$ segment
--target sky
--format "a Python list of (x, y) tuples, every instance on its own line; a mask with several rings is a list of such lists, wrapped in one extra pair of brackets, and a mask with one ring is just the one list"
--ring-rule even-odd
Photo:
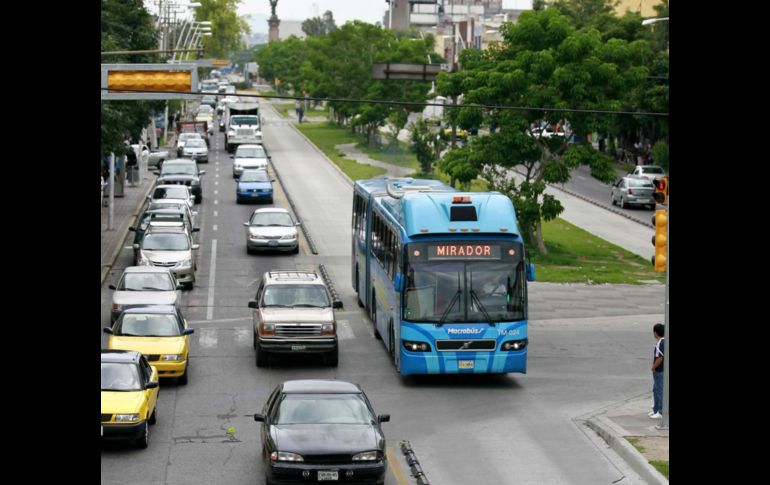
[[(382, 22), (384, 14), (387, 8), (386, 0), (279, 0), (275, 12), (280, 19), (295, 20), (303, 20), (317, 15), (321, 16), (327, 10), (332, 11), (336, 24), (341, 25), (350, 20), (360, 20), (370, 23)], [(239, 14), (261, 14), (269, 16), (271, 11), (269, 0), (243, 0), (239, 7)], [(503, 7), (508, 8), (531, 8), (532, 0), (503, 0)]]

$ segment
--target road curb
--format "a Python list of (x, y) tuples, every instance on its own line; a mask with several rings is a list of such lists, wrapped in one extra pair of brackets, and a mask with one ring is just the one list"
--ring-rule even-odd
[(118, 239), (119, 243), (111, 255), (109, 263), (102, 264), (101, 273), (101, 281), (100, 285), (104, 284), (105, 280), (123, 247), (123, 243), (129, 231), (129, 227), (134, 224), (145, 202), (147, 197), (154, 186), (154, 181), (151, 180), (143, 196), (139, 200), (140, 202)]
[[(651, 223), (647, 223), (639, 219), (629, 215), (612, 207), (604, 205), (582, 195), (562, 187), (553, 184), (547, 183), (547, 187), (560, 191), (596, 206), (616, 214), (647, 227), (654, 228), (654, 227)], [(527, 175), (514, 168), (511, 170), (523, 176)]]
[(608, 422), (606, 417), (602, 415), (596, 415), (586, 420), (585, 424), (599, 435), (644, 481), (650, 485), (669, 485), (669, 481), (649, 463), (647, 459), (632, 445), (622, 436), (616, 432)]

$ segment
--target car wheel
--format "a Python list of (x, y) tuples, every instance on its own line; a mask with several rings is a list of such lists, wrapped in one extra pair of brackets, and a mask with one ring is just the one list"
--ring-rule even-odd
[(257, 345), (256, 348), (256, 367), (266, 367), (268, 363), (268, 354)]
[(240, 203), (242, 202), (240, 198), (237, 197), (236, 199), (236, 203), (238, 204), (242, 204)]
[(189, 365), (189, 361), (186, 366), (183, 374), (177, 378), (177, 384), (180, 385), (187, 385), (188, 381)]
[(256, 332), (253, 332), (253, 347), (256, 351), (257, 347), (257, 336)]
[(272, 204), (273, 202), (273, 197), (270, 197), (267, 202), (267, 203)]
[(614, 206), (616, 205), (615, 199), (613, 194), (611, 194), (611, 205)]
[(152, 424), (156, 424), (157, 420), (157, 402), (152, 414), (149, 419), (149, 423)]
[(246, 249), (246, 253), (250, 255), (254, 253), (254, 252), (247, 244)]
[(144, 449), (148, 448), (149, 442), (149, 425), (147, 419), (144, 423), (144, 428), (140, 437), (136, 440), (136, 444), (139, 448)]
[(332, 367), (337, 367), (338, 365), (338, 347), (335, 347), (335, 349), (326, 355), (325, 358), (327, 365), (331, 366)]
[(185, 288), (189, 291), (193, 290), (194, 286), (194, 282), (190, 281), (192, 282), (185, 283)]
[(298, 254), (299, 252), (299, 245), (298, 245), (293, 249), (292, 253), (294, 254)]

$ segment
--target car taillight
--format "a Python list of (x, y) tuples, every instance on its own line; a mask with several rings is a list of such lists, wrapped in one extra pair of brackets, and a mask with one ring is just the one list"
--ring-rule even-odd
[(632, 189), (630, 188), (628, 188), (627, 193), (629, 194), (633, 194)]

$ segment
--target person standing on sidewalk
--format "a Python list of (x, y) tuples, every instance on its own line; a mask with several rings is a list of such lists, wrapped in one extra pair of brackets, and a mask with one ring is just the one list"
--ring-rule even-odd
[(653, 410), (647, 415), (653, 419), (662, 418), (663, 396), (664, 355), (665, 337), (664, 339), (665, 328), (663, 324), (657, 323), (653, 328), (653, 333), (656, 340), (656, 344), (654, 348), (654, 354), (653, 363), (651, 368), (653, 375)]

